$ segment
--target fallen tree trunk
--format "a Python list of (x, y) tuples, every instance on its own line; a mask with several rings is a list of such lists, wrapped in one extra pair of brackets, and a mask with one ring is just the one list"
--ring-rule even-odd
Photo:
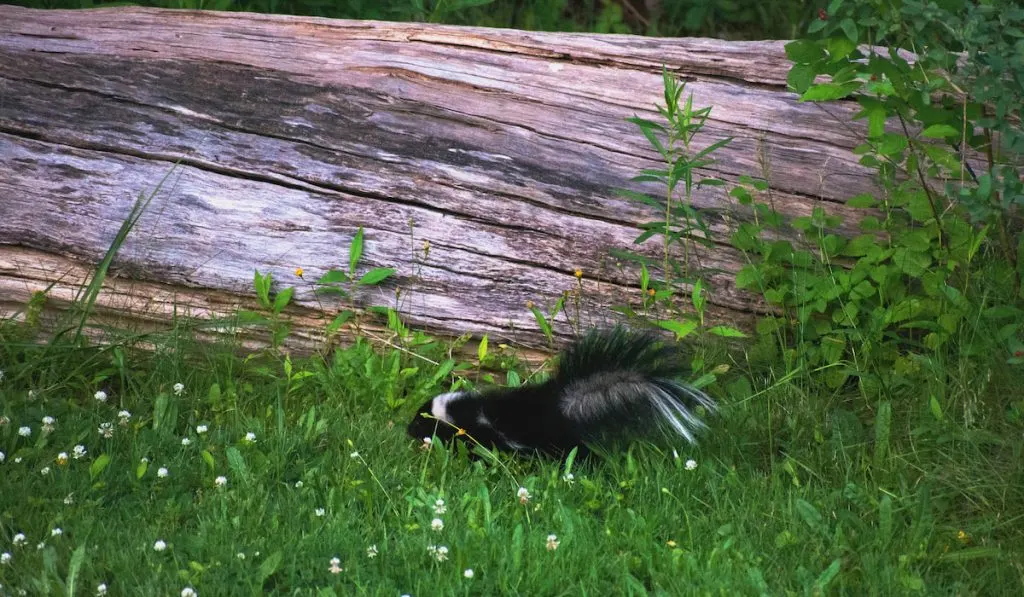
[[(564, 290), (579, 290), (582, 326), (609, 320), (608, 305), (640, 303), (637, 270), (609, 256), (614, 247), (658, 256), (660, 240), (636, 247), (637, 225), (659, 216), (617, 194), (619, 188), (658, 192), (629, 180), (658, 157), (626, 117), (657, 118), (662, 66), (685, 79), (697, 106), (714, 106), (700, 145), (733, 136), (707, 174), (733, 182), (742, 174), (769, 177), (776, 207), (787, 216), (806, 215), (817, 205), (844, 214), (843, 198), (873, 189), (872, 177), (851, 152), (860, 137), (847, 122), (856, 106), (800, 104), (784, 87), (788, 64), (781, 43), (545, 33), (245, 14), (128, 8), (49, 12), (0, 5), (0, 316), (21, 311), (33, 292), (49, 289), (53, 309), (66, 304), (90, 266), (99, 260), (140, 193), (159, 192), (120, 252), (97, 304), (100, 314), (152, 325), (169, 319), (172, 312), (210, 316), (253, 304), (252, 271), (271, 272), (281, 286), (294, 286), (298, 344), (316, 343), (316, 331), (343, 303), (314, 295), (310, 281), (331, 268), (347, 268), (349, 243), (359, 227), (366, 229), (362, 267), (396, 267), (396, 276), (355, 296), (355, 304), (395, 306), (408, 324), (437, 332), (489, 334), (500, 340), (538, 346), (542, 339), (527, 303), (550, 306)], [(716, 246), (697, 251), (711, 289), (709, 318), (742, 323), (763, 306), (735, 289), (732, 277), (744, 260), (727, 242), (733, 221), (717, 212), (709, 217)], [(722, 188), (699, 189), (694, 206), (728, 212), (736, 207)], [(564, 338), (570, 328), (560, 317), (555, 334)]]

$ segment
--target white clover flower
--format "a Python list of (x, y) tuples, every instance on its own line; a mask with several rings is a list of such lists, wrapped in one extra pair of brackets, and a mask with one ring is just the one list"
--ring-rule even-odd
[(420, 449), (426, 451), (430, 449), (432, 445), (432, 438), (428, 437), (424, 437), (421, 444)]
[(77, 460), (82, 458), (86, 455), (87, 451), (83, 445), (79, 444), (80, 445), (75, 445), (72, 451), (72, 457)]
[(302, 480), (300, 480), (295, 482), (294, 487), (297, 489), (301, 489), (303, 486), (304, 485)]
[(43, 476), (48, 475), (51, 471), (50, 467), (49, 466), (45, 466), (40, 470), (40, 474), (45, 475)]
[(184, 391), (185, 386), (181, 382), (174, 384), (173, 389), (175, 395), (180, 396)]
[(164, 478), (168, 477), (169, 473), (168, 469), (165, 467), (162, 467), (158, 468), (157, 473), (158, 478)]
[(330, 568), (327, 570), (333, 574), (339, 574), (344, 570), (340, 566), (341, 561), (338, 557), (333, 557), (330, 561)]
[(555, 534), (551, 534), (547, 536), (546, 545), (546, 550), (553, 551), (557, 549), (560, 543), (560, 542)]
[(444, 526), (442, 519), (438, 518), (434, 518), (431, 522), (431, 530), (440, 532), (439, 531), (443, 530)]
[(12, 540), (12, 544), (17, 547), (23, 546), (27, 543), (27, 539), (24, 533), (19, 532), (13, 536)]
[(63, 465), (67, 463), (68, 459), (68, 454), (65, 452), (59, 452), (56, 458), (56, 462), (60, 465)]
[(444, 546), (437, 546), (434, 555), (438, 562), (442, 562), (447, 560), (449, 551), (448, 547)]
[(29, 400), (33, 400), (37, 397), (37, 393), (35, 390), (29, 389), (28, 392), (27, 396)]
[(524, 487), (520, 487), (517, 492), (517, 496), (521, 504), (525, 504), (529, 502), (531, 496), (528, 490)]
[(165, 542), (161, 539), (159, 539), (153, 544), (153, 549), (158, 552), (161, 552), (165, 550), (167, 546)]
[(183, 588), (180, 594), (181, 597), (198, 597), (198, 593), (190, 586), (185, 586), (187, 587)]
[(379, 553), (377, 545), (373, 544), (367, 548), (367, 557), (371, 559), (375, 558)]
[(144, 456), (140, 460), (141, 463), (147, 463), (147, 465), (150, 461), (150, 459), (149, 458)]
[(208, 430), (208, 426), (204, 424), (201, 424), (196, 427), (196, 433), (201, 435), (202, 434), (206, 433)]
[(97, 597), (101, 597), (107, 595), (108, 588), (105, 583), (101, 583), (97, 586), (96, 593)]
[(19, 464), (22, 462), (22, 457), (18, 456), (14, 458), (14, 463)]
[(568, 472), (564, 474), (562, 478), (565, 483), (570, 484), (570, 485), (574, 483), (574, 477), (573, 473), (569, 472)]
[(51, 416), (44, 416), (42, 419), (42, 431), (45, 433), (49, 433), (53, 431), (56, 420)]
[(184, 446), (188, 446), (192, 443), (191, 442), (190, 438), (186, 437), (183, 437), (181, 441), (181, 445)]
[(99, 402), (104, 403), (107, 401), (108, 395), (104, 391), (100, 390), (95, 392), (94, 399)]
[(118, 411), (119, 425), (123, 426), (127, 426), (132, 416), (129, 410), (125, 410)]
[(472, 568), (464, 570), (463, 575), (466, 579), (472, 579), (474, 576), (474, 572)]
[(109, 422), (103, 422), (98, 429), (98, 431), (102, 437), (109, 439), (113, 437), (114, 431), (113, 424)]
[(23, 437), (27, 437), (31, 436), (32, 431), (31, 427), (27, 426), (21, 426), (18, 431), (18, 434)]
[(446, 513), (446, 508), (445, 501), (439, 497), (434, 503), (433, 510), (435, 514), (441, 515)]
[(326, 512), (324, 508), (320, 507), (315, 509), (315, 515), (318, 517), (324, 517)]
[(215, 480), (215, 485), (219, 487), (224, 487), (227, 483), (227, 478), (224, 476), (218, 476)]
[(355, 459), (359, 459), (360, 457), (360, 455), (358, 451), (352, 451), (354, 452), (350, 453), (350, 458)]
[(45, 548), (47, 546), (46, 545), (45, 541), (41, 541), (36, 545), (37, 550), (41, 550)]
[(63, 503), (66, 505), (72, 505), (74, 502), (73, 493), (74, 492), (70, 493), (64, 498)]
[(58, 527), (51, 530), (51, 536), (54, 537), (60, 536), (64, 533), (63, 532), (61, 528)]
[(0, 564), (7, 564), (11, 561), (12, 557), (12, 555), (8, 552), (3, 552), (0, 556)]
[(692, 459), (688, 459), (685, 463), (685, 469), (688, 470), (692, 470), (696, 469), (698, 465), (696, 461)]
[(244, 560), (247, 558), (246, 557), (245, 553), (241, 552), (239, 552), (236, 554), (236, 558), (240, 560)]
[(253, 432), (247, 432), (245, 436), (245, 441), (249, 443), (255, 443), (256, 441), (256, 434)]

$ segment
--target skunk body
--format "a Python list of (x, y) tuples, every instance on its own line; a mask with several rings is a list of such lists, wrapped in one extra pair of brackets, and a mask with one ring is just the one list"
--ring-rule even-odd
[(418, 439), (435, 436), (445, 441), (463, 433), (483, 445), (503, 450), (532, 451), (558, 455), (610, 435), (629, 438), (663, 426), (693, 443), (697, 432), (704, 426), (693, 411), (697, 406), (713, 412), (715, 404), (706, 394), (677, 380), (686, 370), (678, 350), (651, 334), (618, 327), (608, 330), (594, 330), (561, 353), (557, 373), (546, 382), (514, 388), (495, 388), (482, 391), (451, 392), (434, 397), (421, 407), (408, 427), (409, 434)]

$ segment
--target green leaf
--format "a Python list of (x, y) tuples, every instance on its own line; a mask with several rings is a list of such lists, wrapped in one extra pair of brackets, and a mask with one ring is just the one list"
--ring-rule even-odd
[(360, 226), (357, 231), (350, 244), (349, 259), (349, 273), (350, 277), (354, 277), (357, 265), (361, 257), (363, 248), (364, 229)]
[(790, 42), (785, 45), (785, 51), (787, 56), (792, 62), (797, 63), (810, 64), (825, 58), (825, 52), (817, 42), (805, 39)]
[(530, 308), (531, 312), (533, 313), (536, 321), (549, 342), (552, 340), (552, 327), (543, 314), (536, 306)]
[(910, 276), (916, 278), (920, 278), (928, 269), (933, 261), (928, 253), (910, 250), (902, 247), (896, 249), (891, 260), (901, 271)]
[(850, 18), (845, 18), (840, 22), (840, 26), (847, 38), (851, 43), (856, 44), (859, 40), (859, 32), (856, 23)]
[(265, 276), (261, 275), (258, 270), (254, 270), (254, 281), (253, 279), (254, 288), (260, 303), (264, 308), (270, 308), (269, 294), (271, 283), (271, 274), (269, 273)]
[(880, 105), (876, 105), (865, 110), (868, 123), (868, 134), (869, 138), (874, 138), (881, 137), (885, 132), (885, 125), (887, 117), (887, 111)]
[(813, 66), (804, 64), (796, 64), (790, 70), (787, 75), (787, 86), (795, 92), (802, 94), (812, 85), (817, 75), (817, 71)]
[(948, 137), (958, 138), (961, 136), (961, 132), (949, 125), (945, 124), (934, 124), (926, 128), (921, 132), (922, 136), (930, 138), (950, 138)]
[(68, 572), (65, 584), (67, 597), (74, 597), (76, 589), (76, 584), (78, 576), (84, 562), (86, 553), (86, 546), (83, 544), (75, 549), (70, 559)]
[(395, 268), (374, 268), (366, 273), (359, 279), (358, 284), (363, 285), (376, 285), (394, 274), (396, 270)]
[(229, 467), (236, 477), (248, 483), (250, 475), (243, 456), (237, 447), (231, 446), (225, 450)]
[(104, 453), (99, 456), (90, 466), (89, 470), (90, 476), (90, 480), (94, 480), (106, 469), (112, 459), (108, 454)]
[(844, 98), (860, 88), (861, 82), (850, 82), (845, 84), (826, 83), (812, 86), (800, 97), (801, 101), (829, 101)]
[(878, 202), (872, 194), (868, 193), (863, 193), (847, 199), (847, 205), (856, 208), (871, 208), (876, 206)]
[(524, 539), (524, 533), (522, 524), (517, 524), (514, 530), (510, 547), (512, 558), (511, 557), (512, 569), (517, 575), (522, 566)]
[(932, 395), (929, 401), (929, 406), (932, 414), (934, 418), (938, 421), (943, 421), (943, 412), (940, 404), (936, 396)]
[(815, 582), (816, 594), (823, 594), (825, 590), (831, 583), (840, 571), (841, 565), (841, 559), (836, 557), (832, 562), (818, 577)]
[(891, 499), (888, 495), (884, 495), (879, 503), (879, 540), (882, 546), (886, 546), (891, 541), (893, 526), (893, 508)]
[(280, 314), (289, 303), (294, 293), (294, 287), (289, 287), (278, 293), (275, 298), (272, 310), (275, 314)]
[(353, 316), (353, 312), (350, 310), (344, 310), (337, 315), (327, 327), (326, 331), (328, 335), (335, 333)]
[(823, 518), (819, 511), (812, 504), (801, 498), (796, 498), (795, 507), (797, 513), (807, 526), (816, 532), (822, 531), (824, 527)]
[(159, 430), (163, 425), (170, 411), (170, 399), (169, 395), (165, 393), (160, 393), (155, 400), (153, 411), (153, 422), (152, 427), (154, 431)]
[[(842, 61), (849, 56), (856, 48), (856, 41), (852, 41), (848, 38), (836, 37), (830, 37), (826, 43), (830, 62), (834, 64)], [(838, 83), (843, 83), (850, 79), (851, 71), (850, 66), (847, 66), (833, 74), (833, 80)]]
[(893, 156), (905, 150), (908, 146), (908, 138), (902, 135), (887, 133), (882, 136), (882, 140), (877, 145), (877, 152), (885, 156)]
[(487, 355), (488, 351), (488, 336), (485, 334), (482, 338), (478, 346), (477, 354), (478, 358), (478, 362), (483, 363)]
[(711, 334), (723, 337), (740, 338), (746, 338), (747, 336), (745, 333), (737, 329), (727, 326), (716, 326), (706, 330)]
[(662, 320), (657, 322), (658, 325), (663, 328), (674, 333), (677, 339), (681, 339), (686, 337), (696, 329), (698, 325), (697, 321), (687, 320), (683, 321), (675, 320)]
[(148, 469), (149, 464), (147, 460), (141, 460), (137, 466), (135, 472), (137, 480), (141, 480), (141, 479), (146, 473)]
[(891, 430), (891, 404), (887, 401), (880, 401), (875, 419), (875, 434), (874, 457), (874, 464), (876, 469), (881, 469), (889, 450), (889, 445)]
[(215, 462), (211, 452), (207, 450), (203, 450), (201, 453), (201, 457), (206, 464), (212, 473), (215, 469)]
[(279, 550), (274, 552), (263, 561), (260, 566), (258, 572), (259, 581), (258, 585), (263, 585), (269, 577), (275, 573), (283, 560), (283, 552)]
[(348, 275), (340, 270), (336, 270), (332, 269), (325, 273), (317, 280), (316, 285), (322, 285), (335, 284), (347, 281), (350, 277)]

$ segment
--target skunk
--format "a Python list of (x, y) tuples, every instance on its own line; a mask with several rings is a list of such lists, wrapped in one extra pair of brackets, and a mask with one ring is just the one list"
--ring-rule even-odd
[(593, 330), (561, 353), (557, 373), (546, 382), (514, 388), (494, 388), (481, 391), (460, 391), (441, 394), (424, 403), (408, 426), (408, 434), (422, 441), (434, 436), (446, 442), (457, 436), (466, 436), (484, 446), (505, 450), (536, 452), (555, 456), (564, 454), (574, 448), (586, 451), (585, 442), (594, 442), (609, 436), (631, 437), (658, 427), (667, 428), (694, 444), (697, 432), (705, 426), (693, 410), (699, 406), (710, 412), (715, 410), (715, 402), (704, 392), (675, 380), (685, 372), (679, 350), (651, 333), (634, 331), (620, 326), (606, 330)]

